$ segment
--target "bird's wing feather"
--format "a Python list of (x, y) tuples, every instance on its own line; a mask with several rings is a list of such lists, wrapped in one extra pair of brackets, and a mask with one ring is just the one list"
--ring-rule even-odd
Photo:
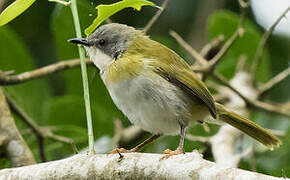
[(206, 104), (211, 114), (215, 119), (217, 114), (216, 109), (214, 102), (214, 100), (211, 94), (203, 82), (198, 78), (194, 72), (193, 72), (188, 68), (181, 69), (175, 66), (177, 65), (173, 64), (169, 64), (159, 63), (159, 66), (154, 66), (155, 70), (154, 71), (169, 82), (173, 84), (178, 87), (190, 97), (194, 98), (194, 99), (198, 98), (199, 99), (204, 103)]
[[(145, 55), (146, 55), (145, 59), (151, 59), (147, 64), (149, 67), (151, 72), (152, 68), (156, 73), (171, 83), (178, 87), (184, 92), (189, 95), (192, 99), (196, 100), (196, 98), (200, 99), (202, 102), (206, 104), (212, 116), (215, 118), (217, 113), (213, 97), (203, 82), (196, 75), (190, 68), (188, 64), (179, 56), (176, 53), (165, 46), (155, 41), (148, 39), (143, 40), (145, 41), (150, 41), (147, 46), (142, 44), (142, 49)], [(158, 58), (158, 60), (155, 59)]]

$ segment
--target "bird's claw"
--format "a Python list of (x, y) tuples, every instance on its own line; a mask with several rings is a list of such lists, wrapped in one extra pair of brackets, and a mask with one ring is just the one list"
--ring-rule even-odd
[(165, 155), (160, 159), (167, 159), (172, 156), (182, 154), (184, 154), (184, 150), (182, 148), (178, 148), (174, 151), (170, 150), (171, 149), (166, 149), (164, 152)]
[(119, 148), (112, 150), (113, 151), (106, 153), (109, 154), (115, 154), (126, 153), (130, 153), (133, 151), (129, 150), (128, 150), (124, 148)]

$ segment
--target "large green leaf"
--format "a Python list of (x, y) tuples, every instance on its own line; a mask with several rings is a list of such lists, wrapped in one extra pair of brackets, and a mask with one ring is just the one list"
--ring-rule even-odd
[[(220, 73), (224, 74), (228, 78), (232, 77), (235, 72), (235, 66), (236, 68), (238, 58), (242, 55), (246, 55), (248, 59), (247, 66), (251, 63), (254, 58), (258, 45), (262, 35), (257, 26), (250, 21), (246, 20), (244, 26), (244, 32), (243, 36), (238, 39), (222, 59), (222, 61), (216, 70)], [(237, 14), (229, 11), (217, 11), (211, 15), (208, 21), (208, 27), (207, 25), (208, 33), (208, 38), (212, 39), (222, 34), (225, 36), (226, 40), (236, 31), (240, 18)], [(257, 72), (257, 76), (259, 81), (263, 81), (267, 80), (270, 74), (269, 54), (266, 47), (262, 57), (262, 62), (258, 68)]]
[(17, 0), (14, 2), (5, 9), (0, 15), (0, 26), (2, 26), (8, 23), (21, 14), (33, 4), (36, 0)]
[(155, 6), (155, 4), (151, 2), (144, 0), (124, 0), (113, 4), (107, 5), (103, 5), (103, 4), (96, 7), (96, 8), (98, 11), (98, 15), (96, 19), (93, 22), (85, 31), (86, 35), (88, 36), (105, 20), (111, 16), (125, 8), (129, 8), (130, 7), (140, 11), (142, 6)]

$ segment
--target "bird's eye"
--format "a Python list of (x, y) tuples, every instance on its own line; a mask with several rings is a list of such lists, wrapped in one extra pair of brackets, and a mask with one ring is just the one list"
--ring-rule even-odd
[(100, 39), (98, 42), (98, 43), (100, 46), (104, 46), (106, 42), (104, 39)]

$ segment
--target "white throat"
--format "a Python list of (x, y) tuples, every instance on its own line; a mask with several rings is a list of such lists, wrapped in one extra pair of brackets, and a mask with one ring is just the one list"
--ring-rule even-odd
[(88, 55), (93, 62), (101, 71), (106, 70), (109, 65), (114, 62), (114, 59), (104, 53), (100, 50), (94, 47), (85, 47), (86, 50)]

